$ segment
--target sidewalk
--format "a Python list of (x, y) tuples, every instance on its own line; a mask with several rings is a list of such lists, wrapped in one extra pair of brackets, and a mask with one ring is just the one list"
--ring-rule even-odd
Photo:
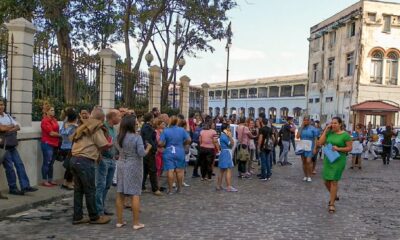
[(2, 191), (2, 193), (8, 197), (8, 200), (0, 200), (0, 219), (13, 214), (24, 211), (43, 205), (56, 201), (60, 199), (73, 196), (73, 191), (69, 191), (62, 189), (59, 187), (48, 188), (39, 186), (37, 192), (27, 193), (23, 196), (17, 196), (8, 194), (8, 191)]

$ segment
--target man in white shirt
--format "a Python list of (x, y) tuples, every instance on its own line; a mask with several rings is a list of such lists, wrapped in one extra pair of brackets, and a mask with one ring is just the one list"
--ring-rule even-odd
[[(15, 146), (7, 146), (6, 142), (6, 153), (4, 157), (3, 165), (5, 169), (7, 179), (9, 188), (9, 194), (18, 195), (24, 195), (25, 192), (33, 192), (39, 190), (30, 186), (29, 179), (26, 173), (24, 165)], [(4, 99), (0, 98), (0, 136), (4, 137), (4, 135), (11, 133), (16, 132), (20, 130), (20, 126), (11, 116), (4, 112), (5, 108), (5, 103)], [(20, 186), (20, 190), (18, 189), (16, 179), (17, 175), (19, 180)], [(18, 172), (16, 176), (15, 170)]]

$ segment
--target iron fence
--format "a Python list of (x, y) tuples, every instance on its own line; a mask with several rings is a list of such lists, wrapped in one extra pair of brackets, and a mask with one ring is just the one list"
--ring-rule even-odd
[(202, 89), (201, 88), (191, 87), (189, 89), (189, 111), (190, 113), (195, 112), (202, 112), (204, 111), (203, 106), (203, 98), (204, 98)]
[(41, 107), (44, 101), (48, 101), (55, 106), (57, 115), (64, 107), (69, 106), (90, 108), (99, 103), (100, 76), (103, 66), (98, 55), (90, 55), (82, 51), (76, 50), (69, 51), (53, 46), (49, 46), (46, 44), (35, 44), (34, 48), (33, 63), (33, 105), (32, 116), (34, 121), (40, 120), (42, 116)]
[[(137, 74), (132, 71), (128, 70), (124, 64), (118, 61), (116, 66), (115, 83), (115, 103), (116, 107), (122, 107), (133, 108), (137, 115), (142, 115), (148, 111), (149, 107), (149, 73), (141, 71)], [(131, 91), (132, 96), (133, 100), (131, 105), (129, 107), (126, 103), (126, 96), (124, 95), (124, 91), (125, 85), (127, 81), (133, 82), (133, 87)]]
[(8, 31), (4, 28), (0, 28), (0, 97), (5, 98), (7, 98), (7, 91), (8, 69), (8, 65), (9, 49), (12, 49), (12, 45), (11, 42), (9, 46), (8, 41)]

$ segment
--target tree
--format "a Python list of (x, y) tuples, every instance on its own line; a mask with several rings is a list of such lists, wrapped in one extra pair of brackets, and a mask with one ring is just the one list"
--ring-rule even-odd
[[(170, 2), (160, 21), (158, 21), (156, 26), (155, 35), (151, 40), (153, 49), (155, 50), (158, 61), (163, 71), (162, 78), (162, 91), (161, 104), (165, 107), (168, 103), (168, 96), (169, 88), (178, 67), (178, 60), (185, 55), (196, 57), (198, 51), (212, 51), (216, 50), (209, 44), (215, 40), (221, 40), (226, 37), (226, 30), (225, 26), (228, 19), (226, 13), (236, 6), (236, 2), (232, 0), (211, 1), (211, 0), (176, 0)], [(174, 50), (173, 54), (170, 53)]]

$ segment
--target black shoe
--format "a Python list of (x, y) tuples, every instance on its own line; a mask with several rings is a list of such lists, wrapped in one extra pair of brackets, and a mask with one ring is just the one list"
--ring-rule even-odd
[(24, 192), (17, 189), (13, 190), (11, 190), (10, 189), (9, 194), (14, 195), (21, 195), (19, 196), (24, 195)]
[(288, 162), (286, 162), (285, 165), (292, 165), (292, 163)]
[(38, 191), (38, 188), (30, 187), (26, 187), (28, 188), (23, 189), (23, 192), (33, 192)]
[(112, 216), (114, 215), (115, 214), (106, 210), (104, 210), (104, 215), (111, 216)]
[(193, 173), (192, 178), (199, 178), (201, 176), (198, 174), (194, 174)]

